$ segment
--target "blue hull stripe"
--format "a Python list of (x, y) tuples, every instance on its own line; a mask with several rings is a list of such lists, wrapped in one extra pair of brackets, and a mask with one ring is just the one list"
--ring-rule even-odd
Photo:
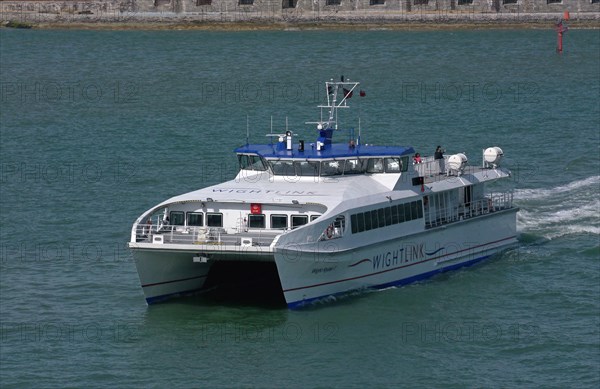
[(207, 277), (208, 274), (204, 274), (204, 275), (192, 277), (181, 279), (166, 281), (142, 285), (142, 288), (154, 286), (162, 285), (171, 283), (187, 281)]
[(170, 298), (187, 296), (192, 295), (199, 292), (203, 290), (203, 288), (199, 288), (195, 289), (173, 293), (157, 296), (146, 298), (146, 301), (148, 305), (150, 305), (164, 301), (170, 299)]
[[(462, 267), (467, 267), (473, 265), (490, 257), (492, 255), (486, 255), (472, 260), (438, 269), (425, 273), (379, 285), (369, 287), (369, 289), (383, 289), (388, 287), (405, 285), (429, 278), (437, 274), (458, 269)], [(287, 304), (290, 309), (295, 309), (300, 308), (315, 301), (326, 297), (344, 295), (353, 291), (349, 290), (333, 294), (329, 294), (317, 297), (293, 302)]]

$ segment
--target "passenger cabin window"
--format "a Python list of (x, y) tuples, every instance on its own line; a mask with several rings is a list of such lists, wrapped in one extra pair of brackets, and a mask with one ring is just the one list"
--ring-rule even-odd
[(265, 228), (265, 215), (261, 214), (260, 215), (254, 214), (252, 215), (248, 215), (248, 227), (251, 228)]
[(274, 229), (286, 229), (287, 227), (287, 215), (271, 215), (271, 228)]
[(238, 156), (239, 164), (241, 169), (245, 170), (264, 171), (268, 169), (264, 161), (261, 157), (257, 155), (252, 155), (242, 154)]
[(292, 229), (297, 228), (308, 223), (308, 216), (304, 215), (292, 215), (291, 218), (292, 225)]
[(207, 213), (206, 217), (207, 219), (207, 226), (210, 227), (222, 227), (223, 225), (223, 215), (220, 213)]
[(322, 215), (312, 215), (310, 218), (310, 220), (311, 222), (315, 220), (320, 216)]
[(409, 221), (423, 218), (422, 200), (417, 200), (409, 203), (394, 205), (377, 209), (358, 213), (351, 215), (351, 229), (352, 233), (358, 233)]
[(199, 212), (189, 212), (186, 214), (187, 220), (187, 225), (190, 226), (203, 226), (203, 213)]
[(169, 223), (172, 225), (184, 225), (184, 212), (178, 211), (171, 211), (169, 215)]

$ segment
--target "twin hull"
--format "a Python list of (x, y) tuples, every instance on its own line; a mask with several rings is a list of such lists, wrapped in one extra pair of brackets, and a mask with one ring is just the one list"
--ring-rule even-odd
[[(516, 243), (516, 208), (424, 231), (419, 233), (355, 248), (343, 249), (344, 239), (333, 240), (312, 246), (290, 249), (275, 249), (274, 253), (265, 248), (263, 252), (252, 253), (221, 249), (208, 253), (197, 248), (188, 248), (180, 250), (139, 247), (132, 250), (146, 299), (149, 305), (174, 295), (187, 294), (203, 290), (212, 263), (220, 260), (275, 261), (285, 299), (290, 308), (299, 307), (317, 299), (361, 289), (380, 288), (408, 283), (429, 277), (440, 272), (454, 269), (475, 263)], [(206, 253), (209, 261), (203, 262), (199, 251)]]

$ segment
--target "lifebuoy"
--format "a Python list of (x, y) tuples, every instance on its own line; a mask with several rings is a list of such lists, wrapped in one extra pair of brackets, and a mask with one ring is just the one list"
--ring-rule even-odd
[(326, 235), (328, 239), (331, 239), (333, 236), (334, 230), (332, 225), (329, 225), (326, 230)]

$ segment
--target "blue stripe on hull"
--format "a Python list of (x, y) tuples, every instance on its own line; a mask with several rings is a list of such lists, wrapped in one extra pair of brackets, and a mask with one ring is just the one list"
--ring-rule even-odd
[[(405, 285), (426, 279), (443, 272), (455, 270), (464, 267), (469, 267), (488, 258), (494, 254), (490, 254), (468, 261), (452, 265), (414, 276), (386, 283), (369, 287), (369, 289), (382, 289), (394, 286), (400, 286)], [(289, 309), (296, 309), (304, 307), (313, 302), (327, 297), (343, 295), (353, 292), (351, 290), (329, 295), (325, 295), (313, 298), (298, 301), (287, 304)]]

